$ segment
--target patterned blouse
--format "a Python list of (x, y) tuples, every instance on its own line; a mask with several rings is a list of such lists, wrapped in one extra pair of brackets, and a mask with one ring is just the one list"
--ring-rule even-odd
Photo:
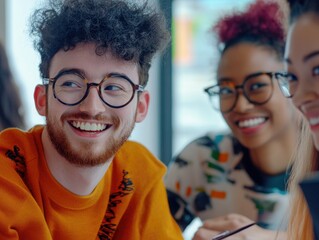
[(220, 134), (208, 133), (208, 134), (195, 140), (188, 144), (169, 166), (169, 170), (165, 180), (171, 211), (174, 217), (182, 229), (185, 229), (196, 216), (203, 220), (225, 215), (231, 213), (238, 213), (256, 221), (262, 228), (284, 230), (287, 225), (289, 196), (286, 190), (287, 181), (290, 171), (285, 172), (275, 175), (269, 175), (264, 173), (254, 166), (250, 158), (248, 150), (244, 147), (230, 134)]

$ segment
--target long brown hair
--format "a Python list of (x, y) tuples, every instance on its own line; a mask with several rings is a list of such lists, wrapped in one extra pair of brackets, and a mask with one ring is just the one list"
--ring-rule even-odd
[(293, 163), (292, 171), (290, 179), (289, 188), (291, 195), (291, 214), (289, 223), (288, 228), (288, 237), (287, 239), (291, 240), (310, 239), (314, 239), (312, 221), (310, 213), (307, 204), (299, 186), (299, 182), (303, 179), (310, 173), (318, 168), (318, 153), (314, 146), (313, 141), (311, 134), (309, 125), (304, 118), (301, 122), (301, 132), (299, 138), (298, 145), (294, 154), (293, 159)]

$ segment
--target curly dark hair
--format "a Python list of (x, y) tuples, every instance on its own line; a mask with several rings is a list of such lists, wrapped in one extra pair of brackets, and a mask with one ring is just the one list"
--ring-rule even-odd
[(13, 78), (9, 65), (7, 56), (4, 47), (0, 42), (0, 130), (10, 127), (18, 127), (24, 129), (25, 127), (24, 110), (20, 96), (19, 90)]
[(222, 17), (212, 28), (214, 34), (217, 35), (219, 47), (222, 45), (221, 54), (230, 47), (239, 43), (246, 42), (252, 43), (257, 45), (266, 46), (272, 49), (277, 55), (279, 59), (283, 59), (285, 41), (284, 15), (278, 3), (264, 0), (258, 0), (247, 7), (249, 8), (244, 12), (234, 12), (229, 15)]
[(128, 61), (133, 61), (137, 63), (139, 67), (139, 83), (145, 86), (148, 80), (148, 74), (152, 58), (157, 51), (164, 49), (170, 38), (170, 34), (166, 27), (166, 22), (163, 14), (147, 5), (147, 1), (141, 4), (133, 3), (132, 1), (118, 0), (49, 0), (48, 6), (36, 10), (31, 17), (31, 29), (30, 33), (34, 38), (34, 46), (39, 51), (41, 58), (41, 62), (39, 66), (40, 72), (42, 77), (47, 77), (51, 59), (61, 49), (67, 51), (73, 48), (79, 43), (96, 43), (96, 55), (102, 55), (109, 49), (115, 57)]
[(287, 0), (288, 3), (290, 7), (290, 22), (292, 23), (296, 20), (301, 16), (305, 14), (311, 13), (319, 15), (319, 1), (317, 0)]

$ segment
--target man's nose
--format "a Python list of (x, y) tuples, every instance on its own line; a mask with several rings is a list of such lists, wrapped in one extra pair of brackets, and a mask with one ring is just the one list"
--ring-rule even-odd
[(96, 85), (90, 85), (88, 91), (88, 93), (86, 97), (80, 104), (80, 110), (89, 114), (93, 116), (103, 112), (106, 110), (106, 105), (102, 100), (100, 97), (99, 92), (99, 87)]

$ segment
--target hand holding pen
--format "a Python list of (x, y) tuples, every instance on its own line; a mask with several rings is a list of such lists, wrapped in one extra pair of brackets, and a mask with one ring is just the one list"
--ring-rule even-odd
[(199, 228), (195, 234), (192, 240), (219, 240), (226, 239), (224, 240), (239, 239), (250, 239), (267, 240), (271, 239), (282, 240), (287, 240), (286, 233), (281, 231), (275, 230), (270, 230), (259, 227), (255, 222), (245, 216), (238, 214), (234, 213), (214, 218), (208, 219), (204, 221), (202, 227)]
[(213, 237), (212, 240), (220, 240), (224, 239), (228, 237), (244, 230), (256, 224), (257, 223), (251, 223), (249, 224), (244, 226), (240, 228), (233, 230), (228, 230), (221, 233)]

